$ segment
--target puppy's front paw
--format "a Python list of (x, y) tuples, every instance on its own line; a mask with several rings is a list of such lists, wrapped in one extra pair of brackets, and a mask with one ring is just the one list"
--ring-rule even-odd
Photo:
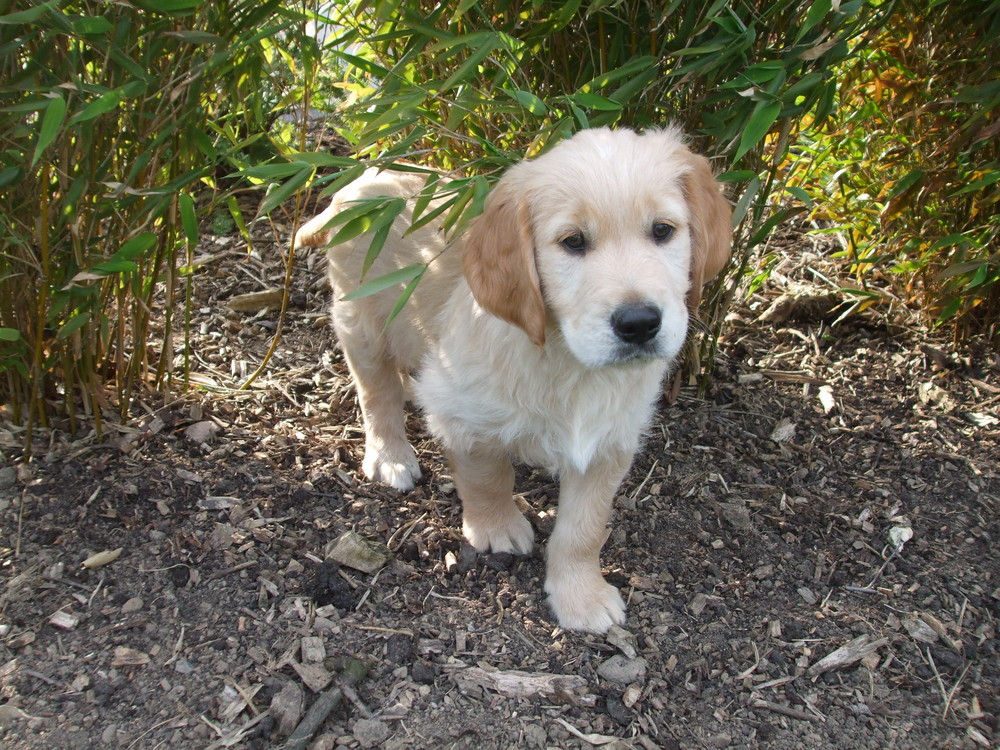
[(549, 596), (549, 601), (559, 625), (564, 629), (602, 633), (606, 632), (611, 626), (624, 624), (626, 618), (624, 603), (617, 589), (603, 580), (599, 575), (595, 579), (573, 580), (571, 573), (568, 580), (554, 581), (551, 576), (546, 580), (545, 589)]
[(490, 550), (494, 552), (505, 552), (517, 554), (529, 554), (533, 548), (534, 534), (530, 522), (512, 505), (509, 513), (497, 514), (489, 519), (472, 519), (467, 512), (463, 517), (463, 533), (471, 545), (479, 552)]
[(366, 447), (362, 468), (366, 476), (373, 481), (385, 483), (402, 492), (411, 491), (422, 475), (414, 451), (410, 445), (405, 444), (397, 450), (378, 449), (370, 445)]

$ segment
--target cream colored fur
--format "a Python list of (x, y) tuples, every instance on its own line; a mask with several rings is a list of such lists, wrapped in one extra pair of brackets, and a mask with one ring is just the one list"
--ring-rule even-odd
[[(382, 332), (400, 288), (333, 306), (334, 325), (357, 386), (367, 439), (363, 468), (367, 476), (406, 492), (421, 477), (418, 462), (404, 432), (404, 377), (415, 372), (414, 393), (432, 431), (445, 448), (463, 507), (463, 532), (475, 549), (527, 553), (533, 546), (533, 529), (514, 504), (512, 459), (547, 468), (560, 478), (559, 516), (548, 546), (546, 592), (561, 627), (601, 632), (626, 618), (621, 595), (603, 580), (599, 558), (614, 497), (651, 418), (664, 376), (687, 336), (689, 305), (697, 305), (702, 284), (721, 270), (729, 255), (729, 211), (705, 159), (690, 153), (676, 130), (634, 133), (602, 129), (581, 132), (540, 157), (511, 167), (488, 198), (483, 213), (454, 247), (447, 248), (443, 232), (434, 223), (403, 236), (412, 219), (407, 211), (399, 218), (368, 278), (417, 262), (431, 263), (404, 311)], [(327, 226), (337, 213), (360, 199), (386, 195), (414, 199), (425, 182), (419, 175), (371, 170), (337, 194), (328, 209), (305, 225), (296, 236), (296, 246), (325, 246), (333, 233)], [(329, 272), (336, 299), (357, 286), (368, 242), (361, 238), (329, 249)], [(637, 308), (660, 317), (637, 337)], [(575, 234), (586, 240), (582, 254), (571, 247)], [(665, 224), (673, 231), (666, 240), (652, 235)]]

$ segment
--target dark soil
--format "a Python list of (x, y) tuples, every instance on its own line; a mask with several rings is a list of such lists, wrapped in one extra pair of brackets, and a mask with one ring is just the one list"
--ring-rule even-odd
[[(453, 748), (981, 748), (995, 745), (1000, 714), (998, 460), (1000, 364), (992, 353), (953, 349), (894, 310), (869, 309), (836, 324), (811, 307), (759, 321), (763, 309), (794, 280), (813, 284), (807, 269), (823, 262), (805, 237), (788, 246), (769, 290), (738, 309), (729, 320), (714, 383), (705, 399), (686, 389), (678, 403), (663, 408), (619, 496), (603, 560), (607, 576), (629, 601), (625, 631), (599, 637), (558, 630), (543, 599), (544, 544), (556, 513), (554, 480), (524, 469), (518, 485), (542, 546), (531, 558), (476, 554), (462, 542), (458, 501), (440, 454), (415, 416), (410, 424), (428, 480), (405, 496), (365, 482), (360, 473), (362, 438), (351, 384), (328, 326), (322, 258), (311, 254), (296, 260), (291, 308), (275, 356), (249, 390), (235, 390), (261, 361), (276, 329), (275, 311), (235, 312), (226, 307), (233, 295), (281, 286), (284, 271), (277, 246), (262, 239), (254, 256), (229, 237), (207, 242), (194, 323), (197, 391), (144, 405), (146, 413), (108, 436), (38, 432), (33, 462), (18, 462), (24, 434), (7, 424), (0, 434), (0, 748), (280, 748), (304, 711), (337, 686), (336, 673), (357, 658), (370, 670), (314, 733), (310, 747)], [(390, 551), (390, 561), (370, 575), (331, 561), (326, 547), (347, 530)], [(93, 554), (121, 549), (119, 558), (85, 568)], [(832, 665), (826, 657), (844, 646), (848, 655)], [(526, 696), (503, 692), (513, 680)]]

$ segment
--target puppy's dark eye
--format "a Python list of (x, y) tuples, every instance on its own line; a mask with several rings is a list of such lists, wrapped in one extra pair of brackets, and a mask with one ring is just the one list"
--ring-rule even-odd
[(671, 238), (674, 232), (674, 227), (671, 225), (664, 222), (656, 222), (652, 228), (652, 236), (654, 240), (659, 243), (665, 242)]
[(568, 252), (575, 254), (582, 254), (586, 249), (586, 240), (582, 233), (576, 232), (562, 239), (560, 243)]

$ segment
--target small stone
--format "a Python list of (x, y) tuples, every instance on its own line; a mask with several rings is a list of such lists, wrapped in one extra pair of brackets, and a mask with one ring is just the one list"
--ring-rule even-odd
[(599, 665), (597, 669), (598, 675), (609, 681), (624, 685), (644, 682), (647, 666), (646, 660), (640, 657), (629, 658), (621, 654), (616, 654)]
[(12, 488), (15, 484), (17, 480), (17, 476), (16, 469), (11, 466), (7, 466), (0, 468), (0, 490), (6, 490)]
[(540, 749), (545, 748), (547, 744), (547, 733), (544, 728), (538, 724), (529, 724), (523, 727), (523, 737), (526, 748)]
[(174, 671), (180, 674), (191, 674), (194, 670), (194, 665), (188, 660), (184, 658), (179, 658), (174, 664)]
[(115, 723), (111, 723), (101, 732), (101, 742), (103, 746), (108, 747), (115, 743), (117, 736), (117, 726)]
[(352, 733), (354, 737), (363, 748), (380, 747), (389, 736), (390, 732), (389, 728), (384, 722), (373, 719), (360, 719), (355, 722)]
[(435, 680), (435, 671), (430, 665), (423, 661), (415, 661), (411, 667), (410, 674), (412, 679), (416, 682), (422, 684), (433, 684)]
[(144, 606), (144, 602), (142, 598), (138, 597), (132, 597), (124, 603), (121, 609), (121, 614), (126, 615), (140, 611)]
[(184, 430), (184, 437), (191, 442), (197, 445), (207, 444), (214, 440), (220, 429), (219, 425), (212, 421), (200, 421), (191, 425)]
[(27, 718), (27, 714), (18, 707), (10, 703), (0, 705), (0, 727), (8, 727), (23, 719)]
[(317, 737), (309, 747), (309, 750), (334, 750), (337, 744), (338, 736), (328, 732)]

